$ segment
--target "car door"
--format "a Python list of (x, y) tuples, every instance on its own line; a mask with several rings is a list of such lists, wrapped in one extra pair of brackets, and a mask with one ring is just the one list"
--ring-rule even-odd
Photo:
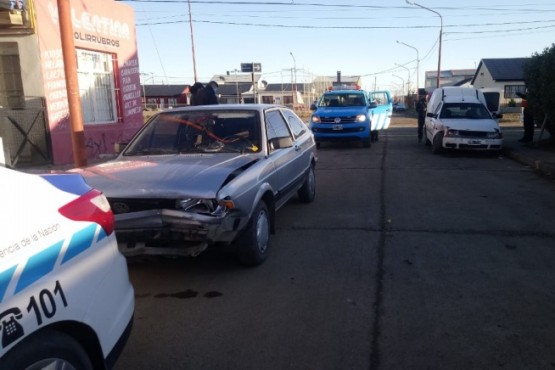
[(299, 176), (303, 176), (311, 164), (314, 146), (315, 144), (308, 126), (292, 111), (283, 107), (281, 111), (288, 124), (294, 140), (294, 148), (297, 153), (295, 160), (297, 169)]
[(383, 130), (388, 128), (390, 124), (393, 108), (392, 100), (389, 91), (373, 91), (368, 94), (369, 102), (375, 102), (376, 106), (370, 109), (370, 117), (372, 124), (372, 130)]
[(270, 183), (275, 192), (277, 208), (285, 203), (294, 190), (299, 177), (300, 159), (300, 152), (299, 147), (295, 146), (295, 141), (280, 109), (275, 109), (265, 110), (265, 121), (266, 135), (268, 143), (268, 158), (274, 165), (274, 171), (269, 177)]
[(425, 118), (425, 126), (426, 136), (428, 140), (433, 141), (433, 137), (435, 133), (436, 129), (436, 122), (438, 119), (443, 103), (439, 103), (434, 111), (428, 111)]

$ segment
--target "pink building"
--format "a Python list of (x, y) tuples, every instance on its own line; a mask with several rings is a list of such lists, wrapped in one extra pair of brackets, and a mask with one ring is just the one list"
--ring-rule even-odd
[[(24, 0), (22, 8), (9, 10), (10, 14), (19, 15), (16, 21), (2, 22), (0, 13), (0, 90), (0, 133), (7, 164), (14, 167), (41, 162), (57, 164), (73, 164), (70, 121), (57, 6), (57, 0)], [(127, 140), (142, 126), (143, 121), (136, 37), (133, 10), (128, 6), (112, 0), (71, 0), (71, 17), (84, 129), (87, 156), (90, 161), (114, 152), (114, 143)]]

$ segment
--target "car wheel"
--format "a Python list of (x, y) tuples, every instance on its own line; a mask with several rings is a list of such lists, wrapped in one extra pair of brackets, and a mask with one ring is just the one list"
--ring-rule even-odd
[(442, 143), (444, 134), (441, 132), (437, 134), (436, 135), (433, 139), (432, 148), (432, 153), (435, 154), (440, 154), (443, 149)]
[(10, 369), (25, 369), (30, 370), (52, 368), (58, 369), (79, 370), (92, 370), (93, 366), (84, 348), (73, 338), (60, 332), (51, 330), (46, 330), (25, 339), (14, 347), (2, 360), (3, 368)]
[(241, 263), (248, 266), (254, 266), (259, 265), (264, 262), (267, 257), (268, 253), (270, 229), (270, 217), (268, 208), (264, 202), (260, 201), (257, 205), (249, 222), (241, 237), (238, 239), (238, 258)]
[(307, 177), (303, 185), (298, 191), (298, 195), (301, 201), (301, 202), (308, 203), (312, 202), (314, 200), (316, 191), (316, 182), (315, 175), (314, 166), (311, 165), (309, 169)]

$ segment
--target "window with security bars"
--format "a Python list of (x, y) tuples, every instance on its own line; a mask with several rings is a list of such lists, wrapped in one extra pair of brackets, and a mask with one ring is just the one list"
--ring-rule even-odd
[(510, 99), (518, 98), (520, 97), (516, 94), (518, 93), (522, 93), (523, 95), (526, 91), (526, 89), (525, 85), (505, 85), (504, 88), (504, 98), (506, 99)]
[(112, 123), (116, 123), (116, 101), (114, 77), (113, 64), (113, 58), (111, 54), (77, 49), (77, 61), (78, 79), (84, 123), (87, 124)]

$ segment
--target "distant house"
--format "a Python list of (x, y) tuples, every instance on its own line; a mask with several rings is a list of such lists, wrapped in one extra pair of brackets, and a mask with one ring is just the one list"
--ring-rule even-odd
[(189, 90), (189, 85), (141, 85), (141, 91), (143, 106), (143, 108), (154, 109), (162, 109), (187, 105), (189, 104), (189, 100), (188, 96)]
[[(475, 69), (457, 69), (453, 70), (440, 70), (440, 86), (444, 87), (449, 86), (463, 86), (468, 85), (474, 76), (476, 71)], [(427, 93), (431, 93), (437, 86), (437, 71), (425, 71), (425, 89)]]
[(517, 95), (517, 93), (525, 93), (525, 87), (523, 65), (530, 58), (495, 58), (491, 59), (482, 59), (470, 84), (477, 88), (493, 88), (498, 89), (503, 92), (503, 104), (507, 104), (511, 99), (518, 103), (521, 99)]

